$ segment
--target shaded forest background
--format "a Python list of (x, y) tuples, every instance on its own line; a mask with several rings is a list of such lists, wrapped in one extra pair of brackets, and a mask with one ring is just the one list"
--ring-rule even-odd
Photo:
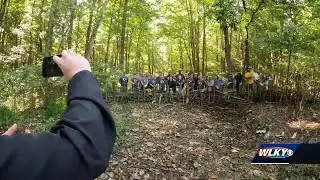
[(319, 54), (320, 50), (320, 0), (109, 0), (1, 0), (0, 13), (0, 75), (1, 79), (0, 90), (1, 113), (6, 121), (2, 121), (3, 126), (17, 119), (21, 119), (20, 112), (33, 112), (37, 109), (48, 109), (46, 117), (52, 117), (50, 113), (60, 112), (63, 107), (66, 88), (66, 83), (59, 78), (45, 79), (41, 78), (41, 65), (43, 57), (61, 53), (62, 49), (71, 49), (86, 56), (91, 62), (93, 69), (99, 80), (102, 90), (106, 92), (116, 88), (119, 76), (122, 72), (131, 73), (155, 73), (172, 71), (177, 72), (180, 68), (185, 72), (191, 71), (207, 75), (231, 73), (238, 71), (244, 71), (246, 66), (250, 65), (262, 73), (268, 73), (279, 87), (292, 89), (296, 88), (295, 82), (298, 73), (302, 75), (301, 87), (306, 94), (315, 97), (319, 96), (320, 70)]

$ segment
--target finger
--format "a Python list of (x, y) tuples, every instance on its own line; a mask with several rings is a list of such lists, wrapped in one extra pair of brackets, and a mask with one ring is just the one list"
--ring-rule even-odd
[(25, 133), (27, 134), (31, 134), (31, 131), (29, 129), (25, 129)]
[(63, 57), (68, 55), (68, 51), (67, 50), (63, 50), (61, 54), (62, 56)]
[(57, 56), (53, 56), (53, 61), (58, 65), (62, 64), (61, 63), (62, 58), (61, 60), (61, 58)]
[(11, 136), (11, 135), (15, 134), (15, 133), (17, 130), (17, 124), (15, 124), (9, 128), (3, 135), (7, 136)]
[(74, 53), (72, 49), (68, 50), (67, 49), (67, 53), (70, 55), (73, 55)]

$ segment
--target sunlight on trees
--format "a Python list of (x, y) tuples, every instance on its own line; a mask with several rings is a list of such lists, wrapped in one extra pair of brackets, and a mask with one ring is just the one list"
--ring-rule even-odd
[[(40, 68), (41, 60), (44, 55), (59, 54), (62, 49), (72, 49), (81, 54), (86, 54), (95, 67), (106, 85), (107, 78), (106, 74), (113, 74), (112, 78), (118, 76), (117, 72), (138, 73), (153, 73), (164, 72), (170, 69), (175, 72), (181, 69), (186, 72), (191, 71), (207, 75), (223, 74), (237, 70), (244, 70), (246, 65), (250, 65), (262, 72), (269, 73), (280, 88), (288, 84), (291, 89), (297, 73), (302, 75), (305, 90), (317, 91), (319, 86), (320, 20), (319, 1), (305, 1), (229, 0), (225, 1), (219, 0), (114, 0), (107, 1), (99, 0), (70, 0), (56, 1), (33, 0), (13, 1), (2, 0), (0, 8), (0, 68), (12, 72), (17, 69), (30, 68)], [(104, 11), (103, 7), (104, 3), (108, 4)], [(101, 16), (101, 24), (97, 22)]]

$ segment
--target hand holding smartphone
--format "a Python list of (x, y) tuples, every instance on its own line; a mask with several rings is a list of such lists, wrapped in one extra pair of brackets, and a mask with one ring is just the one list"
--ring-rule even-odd
[[(49, 56), (51, 57), (45, 57), (43, 58), (42, 71), (42, 75), (44, 78), (57, 77), (62, 77), (64, 75), (60, 68), (53, 60), (53, 56)], [(57, 55), (58, 57), (62, 57), (61, 55)]]

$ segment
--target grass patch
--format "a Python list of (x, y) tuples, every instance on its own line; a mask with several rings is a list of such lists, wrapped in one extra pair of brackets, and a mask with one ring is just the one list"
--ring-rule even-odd
[(132, 128), (134, 125), (134, 123), (128, 119), (117, 119), (115, 123), (116, 123), (117, 135), (118, 139), (120, 137), (126, 132), (131, 129), (132, 129)]
[(316, 102), (311, 104), (311, 108), (315, 110), (320, 111), (320, 102)]
[(52, 101), (46, 105), (46, 106), (41, 109), (35, 109), (33, 108), (27, 109), (23, 111), (14, 111), (10, 110), (10, 108), (3, 106), (0, 107), (0, 116), (2, 119), (0, 122), (0, 128), (1, 130), (5, 130), (13, 124), (15, 123), (18, 124), (18, 128), (24, 129), (28, 128), (29, 129), (33, 132), (41, 132), (48, 131), (51, 127), (53, 125), (58, 121), (65, 110), (66, 108), (66, 104), (64, 100), (63, 99), (59, 99), (55, 101)]
[(0, 129), (2, 130), (7, 128), (11, 125), (15, 123), (19, 120), (19, 114), (14, 112), (8, 108), (3, 106), (0, 106), (0, 115), (1, 119), (0, 124)]

